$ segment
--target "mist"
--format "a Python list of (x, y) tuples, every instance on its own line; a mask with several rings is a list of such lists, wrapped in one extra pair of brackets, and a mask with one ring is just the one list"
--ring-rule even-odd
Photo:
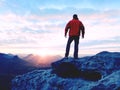
[(26, 61), (30, 63), (34, 66), (39, 67), (51, 67), (51, 63), (59, 60), (63, 57), (59, 55), (48, 55), (44, 56), (32, 54), (29, 54), (29, 55), (22, 57), (21, 58)]

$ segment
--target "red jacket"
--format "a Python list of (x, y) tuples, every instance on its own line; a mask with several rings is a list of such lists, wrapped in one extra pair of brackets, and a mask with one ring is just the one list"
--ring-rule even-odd
[(81, 21), (77, 19), (72, 19), (72, 20), (68, 22), (65, 28), (65, 37), (69, 29), (69, 36), (80, 36), (80, 30), (82, 26), (84, 27)]

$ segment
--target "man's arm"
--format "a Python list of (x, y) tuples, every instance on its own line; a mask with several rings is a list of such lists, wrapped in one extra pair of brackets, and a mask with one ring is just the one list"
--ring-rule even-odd
[(85, 32), (85, 27), (83, 26), (81, 26), (82, 36), (82, 38), (84, 38)]
[(67, 34), (69, 27), (66, 27), (65, 30), (65, 36), (66, 38)]
[(65, 28), (65, 33), (64, 35), (66, 38), (67, 34), (67, 33), (70, 27), (69, 28), (69, 23), (68, 23)]

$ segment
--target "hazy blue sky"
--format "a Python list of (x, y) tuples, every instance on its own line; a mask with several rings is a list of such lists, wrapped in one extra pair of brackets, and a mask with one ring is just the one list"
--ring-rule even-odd
[[(102, 51), (120, 51), (120, 0), (0, 0), (0, 52), (9, 53), (35, 53), (44, 55), (49, 54), (53, 54), (62, 55), (64, 54), (67, 41), (67, 38), (64, 37), (64, 29), (67, 22), (72, 19), (72, 15), (75, 13), (78, 14), (79, 18), (83, 23), (85, 26), (86, 31), (85, 38), (86, 39), (80, 39), (79, 52), (79, 54), (91, 54), (96, 53)], [(73, 43), (71, 49), (71, 55), (73, 52)]]

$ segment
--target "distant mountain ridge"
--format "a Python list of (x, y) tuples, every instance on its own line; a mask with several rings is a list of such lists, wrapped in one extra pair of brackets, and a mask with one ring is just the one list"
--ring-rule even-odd
[(10, 90), (11, 86), (11, 82), (12, 78), (13, 78), (17, 75), (23, 74), (30, 71), (37, 69), (36, 67), (35, 67), (30, 63), (20, 58), (18, 57), (20, 56), (10, 54), (0, 53), (0, 90)]
[(22, 74), (22, 69), (24, 72), (25, 68), (33, 66), (31, 65), (33, 64), (26, 62), (28, 61), (26, 61), (22, 59), (18, 57), (20, 56), (9, 54), (0, 53), (0, 73), (1, 73), (5, 72), (3, 73), (7, 74), (15, 72), (15, 73), (19, 72), (20, 74), (20, 70)]
[[(74, 60), (73, 58), (64, 59), (64, 58), (58, 61), (54, 62), (54, 64), (52, 64), (52, 69), (42, 70), (37, 70), (27, 73), (23, 75), (20, 75), (13, 79), (12, 82), (12, 90), (120, 90), (120, 52), (110, 52), (104, 51), (97, 54), (96, 55), (79, 58), (78, 60)], [(97, 81), (91, 81), (76, 77), (72, 78), (68, 77), (64, 78), (57, 75), (53, 70), (57, 69), (60, 63), (69, 63), (75, 66), (78, 70), (83, 70), (81, 71), (87, 70), (91, 70), (99, 72), (102, 76), (102, 78)], [(64, 71), (64, 67), (62, 70)], [(86, 75), (87, 77), (87, 74)]]
[(28, 62), (33, 64), (34, 66), (39, 67), (51, 67), (51, 62), (53, 62), (61, 58), (61, 56), (57, 55), (52, 56), (54, 55), (48, 55), (44, 56), (38, 55), (30, 54), (22, 58), (23, 59)]

